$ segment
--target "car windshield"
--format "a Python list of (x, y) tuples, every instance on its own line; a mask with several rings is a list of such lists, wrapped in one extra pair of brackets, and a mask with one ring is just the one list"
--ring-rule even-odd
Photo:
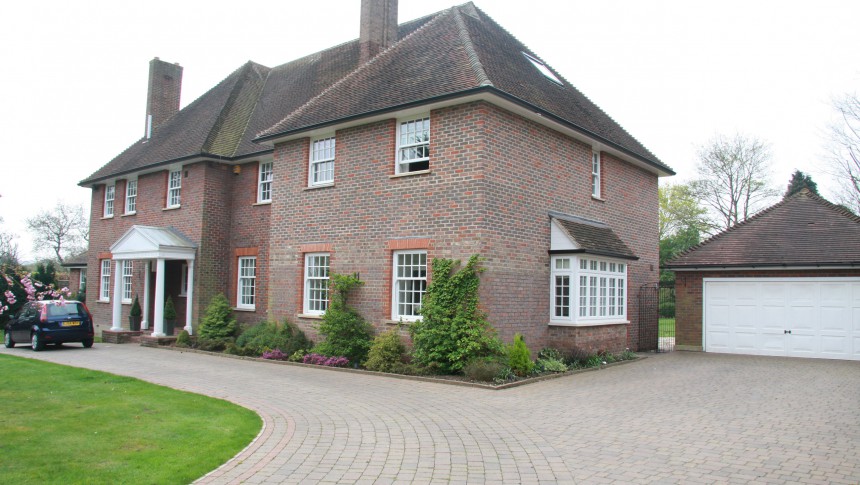
[(62, 304), (54, 303), (47, 303), (48, 313), (47, 311), (49, 317), (63, 317), (73, 315), (83, 315), (84, 313), (81, 303), (71, 303), (67, 302)]

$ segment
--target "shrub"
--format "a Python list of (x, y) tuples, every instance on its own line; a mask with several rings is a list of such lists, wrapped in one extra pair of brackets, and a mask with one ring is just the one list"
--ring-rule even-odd
[(163, 310), (163, 316), (164, 320), (173, 321), (177, 320), (177, 315), (174, 303), (171, 296), (168, 296), (165, 302)]
[(284, 361), (288, 360), (288, 354), (284, 353), (279, 349), (274, 349), (274, 350), (263, 352), (261, 356), (262, 359)]
[(482, 382), (491, 382), (499, 378), (504, 378), (505, 371), (508, 370), (505, 365), (494, 358), (479, 358), (471, 361), (463, 367), (463, 374), (470, 379)]
[(538, 354), (538, 359), (543, 360), (554, 360), (563, 361), (564, 359), (562, 353), (557, 349), (548, 347), (544, 347)]
[(221, 352), (228, 348), (229, 345), (234, 345), (233, 339), (223, 338), (203, 338), (202, 336), (197, 339), (196, 348), (204, 351)]
[(620, 360), (632, 360), (638, 358), (638, 357), (635, 352), (631, 351), (628, 347), (622, 353), (620, 356)]
[(369, 351), (365, 367), (369, 370), (381, 372), (397, 373), (401, 373), (404, 368), (406, 354), (407, 350), (399, 334), (399, 328), (394, 328), (389, 331), (377, 336), (373, 341)]
[(300, 349), (290, 355), (288, 360), (291, 362), (302, 362), (304, 357), (308, 353), (306, 349)]
[(584, 367), (589, 358), (593, 355), (583, 349), (575, 347), (569, 351), (565, 355), (564, 362), (569, 366), (573, 368), (577, 368)]
[(305, 334), (294, 324), (286, 320), (280, 326), (273, 322), (263, 322), (248, 328), (237, 338), (236, 343), (240, 355), (259, 356), (269, 350), (279, 349), (288, 356), (298, 351), (310, 348), (312, 344)]
[(357, 276), (331, 273), (329, 282), (331, 301), (318, 328), (320, 334), (326, 338), (311, 350), (316, 353), (331, 356), (344, 356), (353, 362), (361, 363), (365, 360), (371, 344), (372, 334), (372, 327), (354, 309), (347, 305), (347, 299), (350, 292), (363, 283)]
[(548, 358), (543, 359), (538, 359), (535, 364), (535, 368), (541, 372), (566, 372), (568, 369), (567, 365), (560, 359)]
[(190, 347), (192, 342), (188, 331), (183, 329), (178, 335), (175, 342), (175, 346), (183, 348)]
[(520, 377), (528, 375), (532, 371), (534, 364), (531, 359), (530, 352), (524, 341), (522, 334), (517, 333), (512, 344), (508, 348), (508, 363), (513, 372)]
[(436, 373), (456, 373), (462, 371), (465, 364), (478, 358), (502, 354), (502, 347), (485, 315), (478, 307), (479, 274), (483, 270), (480, 266), (481, 259), (475, 254), (461, 270), (454, 272), (454, 268), (461, 263), (456, 260), (437, 258), (432, 261), (432, 280), (424, 296), (421, 311), (422, 319), (413, 323), (410, 327), (413, 344), (413, 356), (416, 363)]
[(130, 309), (129, 315), (135, 317), (140, 317), (142, 314), (141, 308), (138, 297), (136, 294), (135, 297), (133, 301), (133, 303)]
[(659, 316), (665, 318), (675, 318), (675, 302), (671, 300), (666, 300), (668, 301), (663, 301), (659, 303)]
[(349, 364), (349, 360), (345, 357), (341, 356), (335, 356), (331, 357), (315, 353), (311, 353), (303, 356), (302, 362), (308, 364), (336, 367), (345, 367)]
[[(237, 333), (238, 327), (237, 323), (232, 314), (232, 310), (226, 297), (222, 294), (217, 294), (211, 301), (207, 307), (205, 313), (200, 329), (200, 338), (206, 340), (232, 340)], [(166, 313), (165, 309), (165, 318), (167, 318)]]

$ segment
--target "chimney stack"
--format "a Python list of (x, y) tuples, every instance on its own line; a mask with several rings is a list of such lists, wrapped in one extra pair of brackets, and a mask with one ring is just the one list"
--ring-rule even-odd
[(360, 43), (360, 63), (366, 62), (397, 41), (398, 26), (397, 21), (397, 14), (398, 4), (397, 0), (362, 0), (361, 4)]
[(153, 129), (175, 114), (179, 110), (181, 85), (183, 68), (177, 63), (172, 64), (155, 57), (150, 63), (148, 91), (147, 98), (145, 133), (146, 138), (150, 138)]

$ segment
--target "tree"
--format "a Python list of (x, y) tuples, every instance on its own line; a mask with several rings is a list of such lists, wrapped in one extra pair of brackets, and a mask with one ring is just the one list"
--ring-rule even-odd
[(860, 213), (860, 98), (856, 94), (852, 95), (846, 95), (834, 101), (834, 108), (837, 113), (837, 121), (830, 126), (830, 161), (831, 171), (839, 186), (839, 192), (836, 197), (839, 202), (852, 210), (856, 213)]
[(812, 180), (811, 175), (806, 174), (799, 170), (795, 170), (791, 177), (786, 191), (783, 197), (785, 199), (798, 192), (807, 187), (813, 194), (820, 195), (817, 188), (817, 184)]
[(50, 285), (57, 286), (56, 268), (53, 261), (48, 260), (46, 263), (37, 263), (36, 270), (32, 275), (34, 280), (38, 281), (45, 285)]
[(693, 194), (712, 210), (714, 226), (725, 229), (745, 220), (767, 205), (779, 192), (770, 186), (770, 151), (768, 145), (757, 139), (737, 134), (730, 138), (718, 135), (699, 148), (697, 170), (699, 178), (692, 183)]
[(29, 231), (34, 235), (34, 249), (38, 252), (47, 249), (51, 250), (59, 263), (63, 264), (65, 256), (78, 253), (87, 247), (89, 232), (89, 226), (83, 207), (79, 205), (66, 205), (60, 200), (53, 211), (30, 218), (26, 221)]
[[(17, 237), (13, 234), (0, 230), (0, 267), (4, 266), (16, 268), (20, 265), (18, 249), (18, 244), (13, 240)], [(4, 222), (3, 221), (2, 217), (0, 217), (0, 223)]]
[(689, 184), (667, 184), (658, 188), (659, 206), (659, 239), (662, 240), (680, 231), (690, 228), (695, 228), (702, 233), (708, 232), (711, 227), (707, 217), (707, 210), (702, 207)]

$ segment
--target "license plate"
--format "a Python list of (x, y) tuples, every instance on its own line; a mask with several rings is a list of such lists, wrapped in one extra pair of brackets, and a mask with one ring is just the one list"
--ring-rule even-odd
[(62, 326), (65, 327), (79, 326), (81, 325), (81, 321), (64, 321), (66, 322), (62, 322)]

